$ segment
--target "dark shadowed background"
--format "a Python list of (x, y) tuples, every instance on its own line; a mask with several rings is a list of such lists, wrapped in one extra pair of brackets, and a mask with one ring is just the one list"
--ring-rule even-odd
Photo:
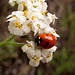
[[(46, 0), (46, 1), (48, 4), (48, 8), (49, 12), (56, 14), (56, 15), (58, 18), (58, 20), (56, 20), (55, 25), (51, 25), (56, 29), (56, 31), (60, 36), (60, 38), (58, 38), (57, 44), (56, 44), (58, 48), (56, 52), (54, 54), (53, 60), (51, 62), (44, 64), (42, 63), (36, 68), (29, 66), (28, 62), (29, 60), (26, 55), (27, 54), (23, 53), (20, 46), (15, 46), (9, 45), (2, 47), (0, 47), (0, 75), (75, 75), (75, 0)], [(8, 0), (0, 0), (0, 42), (4, 40), (10, 36), (10, 34), (8, 30), (8, 23), (6, 23), (6, 17), (14, 10), (16, 10), (16, 8), (12, 7), (8, 4)], [(25, 42), (25, 38), (23, 37), (15, 37), (15, 41), (21, 42)]]

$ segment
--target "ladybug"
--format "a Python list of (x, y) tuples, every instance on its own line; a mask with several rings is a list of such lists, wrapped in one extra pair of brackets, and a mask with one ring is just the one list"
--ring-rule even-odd
[(52, 47), (56, 44), (56, 40), (55, 36), (50, 33), (42, 33), (40, 34), (39, 34), (35, 40), (37, 45), (41, 48), (48, 49)]

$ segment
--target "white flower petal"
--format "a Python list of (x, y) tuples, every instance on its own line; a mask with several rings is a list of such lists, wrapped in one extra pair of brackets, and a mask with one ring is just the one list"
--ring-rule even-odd
[(24, 51), (25, 53), (28, 49), (28, 46), (26, 45), (22, 46), (23, 53)]
[(31, 28), (26, 25), (23, 25), (23, 28), (22, 28), (25, 33), (29, 33), (31, 29), (29, 29)]
[(48, 55), (49, 51), (48, 49), (43, 49), (41, 52), (43, 57), (46, 57)]
[(15, 6), (15, 1), (17, 0), (9, 0), (9, 4), (12, 6)]
[(51, 58), (43, 58), (42, 62), (45, 63), (47, 63), (51, 61), (53, 57), (49, 57)]
[(32, 57), (34, 57), (35, 53), (35, 50), (29, 49), (28, 48), (27, 55), (30, 60)]
[(9, 19), (5, 22), (12, 21), (13, 21), (17, 19), (18, 18), (14, 17)]
[(23, 4), (19, 4), (18, 6), (18, 10), (21, 11), (23, 11), (24, 7)]
[(29, 62), (30, 65), (35, 67), (39, 66), (39, 61), (34, 61), (36, 60), (31, 59)]
[(35, 52), (35, 54), (39, 59), (41, 56), (41, 51), (37, 49)]
[(51, 51), (51, 56), (49, 57), (43, 57), (42, 61), (43, 63), (47, 63), (51, 61), (53, 57), (53, 53)]
[(49, 49), (50, 50), (48, 51), (55, 52), (57, 48), (58, 47), (54, 46), (53, 47)]

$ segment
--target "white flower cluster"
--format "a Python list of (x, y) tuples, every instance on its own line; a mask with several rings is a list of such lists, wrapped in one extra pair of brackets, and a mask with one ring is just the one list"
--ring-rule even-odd
[[(59, 37), (59, 36), (51, 26), (50, 28), (50, 24), (53, 23), (54, 25), (55, 19), (59, 19), (54, 15), (56, 14), (52, 14), (48, 12), (47, 7), (47, 2), (46, 4), (45, 0), (9, 0), (9, 4), (12, 6), (17, 6), (18, 11), (17, 9), (17, 11), (13, 11), (7, 18), (7, 21), (9, 21), (9, 25), (8, 28), (11, 34), (17, 35), (18, 36), (22, 36), (30, 34), (28, 33), (32, 31), (34, 33), (34, 37), (37, 33), (39, 35), (41, 33), (47, 32), (53, 34), (56, 38)], [(40, 60), (45, 63), (46, 62), (52, 61), (51, 60), (53, 56), (53, 52), (55, 52), (57, 48), (56, 46), (51, 47), (53, 48), (47, 49), (43, 49), (36, 47), (35, 42), (33, 41), (27, 41), (28, 44), (25, 44), (22, 48), (23, 52), (25, 52), (30, 60), (29, 64), (36, 67), (37, 66), (39, 65)]]
[(31, 65), (37, 67), (39, 65), (40, 61), (40, 59), (43, 63), (47, 63), (52, 60), (53, 56), (53, 52), (55, 52), (57, 48), (56, 46), (51, 47), (53, 48), (47, 49), (36, 48), (35, 42), (31, 41), (29, 41), (31, 42), (27, 41), (28, 44), (25, 44), (22, 48), (23, 52), (25, 52), (30, 60), (29, 63)]

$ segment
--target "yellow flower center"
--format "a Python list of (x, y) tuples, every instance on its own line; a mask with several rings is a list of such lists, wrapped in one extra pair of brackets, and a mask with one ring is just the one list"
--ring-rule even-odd
[(37, 24), (37, 26), (40, 30), (40, 24)]
[(29, 44), (27, 44), (28, 47), (33, 47)]
[(39, 61), (39, 58), (35, 55), (33, 58), (35, 61)]
[(33, 3), (33, 0), (30, 1)]
[(55, 20), (53, 17), (53, 22)]
[(34, 8), (38, 7), (34, 5), (33, 5)]
[(27, 9), (25, 10), (24, 11), (24, 15), (27, 16), (28, 9)]
[(48, 11), (47, 9), (45, 12), (41, 11), (42, 16), (43, 15), (47, 13)]
[(52, 14), (51, 16), (54, 22), (55, 19)]
[(11, 17), (15, 17), (18, 18), (16, 17), (18, 16), (14, 15)]
[(54, 30), (50, 30), (54, 33), (56, 32)]
[(41, 0), (40, 0), (41, 4), (45, 3)]
[(21, 22), (16, 21), (15, 23), (16, 25), (14, 26), (20, 28), (18, 29), (22, 28), (22, 24), (19, 23)]
[(33, 19), (37, 17), (36, 16), (32, 16), (32, 20), (35, 20)]
[(25, 2), (23, 1), (20, 3), (24, 6), (25, 6)]
[(45, 57), (47, 58), (51, 57), (51, 52)]
[(53, 15), (50, 16), (53, 18)]
[(32, 27), (32, 22), (31, 22), (27, 24), (27, 26)]

